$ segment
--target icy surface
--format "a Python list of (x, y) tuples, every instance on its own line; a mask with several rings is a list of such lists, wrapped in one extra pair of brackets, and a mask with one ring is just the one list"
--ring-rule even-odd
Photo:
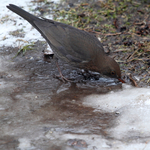
[[(149, 118), (150, 110), (150, 88), (137, 88), (124, 84), (122, 90), (115, 92), (111, 92), (107, 94), (99, 95), (91, 95), (85, 98), (83, 104), (87, 106), (94, 107), (95, 111), (104, 111), (114, 113), (118, 116), (116, 121), (116, 125), (107, 131), (108, 132), (110, 133), (112, 137), (115, 137), (115, 139), (122, 140), (128, 140), (133, 141), (139, 138), (140, 137), (141, 138), (145, 137), (145, 143), (148, 136), (149, 138), (150, 132), (150, 122)], [(129, 145), (125, 148), (127, 149), (139, 147), (147, 147), (144, 149), (150, 149), (150, 144), (147, 143), (143, 144), (137, 144), (133, 143), (135, 144)], [(125, 147), (121, 145), (120, 149), (124, 149)]]
[[(111, 91), (109, 94), (105, 94), (98, 96), (100, 95), (92, 95), (86, 98), (86, 102), (84, 103), (91, 105), (97, 109), (95, 110), (107, 110), (108, 112), (112, 112), (119, 111), (122, 107), (122, 109), (126, 107), (133, 107), (138, 108), (137, 107), (141, 108), (141, 110), (144, 108), (150, 107), (150, 88), (137, 88), (124, 84), (123, 85), (123, 89), (119, 91), (115, 92)], [(133, 108), (131, 109), (135, 110)]]

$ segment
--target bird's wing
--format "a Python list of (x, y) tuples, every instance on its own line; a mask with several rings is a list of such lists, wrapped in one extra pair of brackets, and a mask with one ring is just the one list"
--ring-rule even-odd
[(61, 58), (62, 57), (68, 61), (73, 62), (85, 63), (90, 61), (92, 59), (98, 54), (104, 53), (104, 51), (102, 45), (95, 36), (92, 35), (86, 32), (67, 25), (65, 24), (56, 22), (51, 20), (44, 19), (42, 20), (38, 20), (34, 22), (35, 24), (43, 34), (42, 35), (46, 38), (53, 50), (55, 55)]
[(62, 58), (71, 63), (73, 62), (78, 63), (76, 62), (82, 63), (87, 62), (87, 63), (92, 60), (94, 61), (95, 57), (104, 53), (102, 45), (98, 40), (97, 38), (90, 34), (65, 24), (46, 19), (41, 19), (29, 13), (15, 5), (11, 4), (10, 5), (6, 7), (8, 8), (19, 15), (25, 19), (33, 26), (38, 30), (47, 41), (52, 48), (56, 57)]

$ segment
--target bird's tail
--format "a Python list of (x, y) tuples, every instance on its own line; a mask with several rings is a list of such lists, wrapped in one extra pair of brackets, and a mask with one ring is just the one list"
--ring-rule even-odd
[(37, 20), (39, 20), (39, 18), (29, 13), (17, 6), (12, 4), (10, 4), (6, 7), (17, 14), (22, 17), (35, 27), (34, 21)]

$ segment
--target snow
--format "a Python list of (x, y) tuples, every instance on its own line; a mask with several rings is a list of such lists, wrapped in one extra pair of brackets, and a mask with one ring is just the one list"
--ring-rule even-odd
[[(95, 110), (93, 111), (99, 111), (115, 113), (118, 115), (117, 120), (116, 119), (117, 124), (113, 127), (107, 131), (111, 136), (117, 138), (115, 139), (121, 140), (131, 138), (135, 138), (134, 140), (139, 137), (143, 138), (144, 137), (148, 137), (150, 134), (150, 121), (149, 117), (150, 111), (150, 88), (137, 88), (124, 84), (123, 85), (123, 89), (119, 91), (111, 92), (106, 94), (100, 95), (91, 95), (84, 98), (84, 100), (83, 104), (87, 106), (93, 107)], [(120, 147), (123, 147), (119, 149), (123, 149), (130, 150), (132, 146), (132, 148), (143, 147), (146, 145), (146, 148), (150, 149), (150, 144), (134, 144), (131, 146), (132, 145), (126, 147), (122, 146)]]
[[(14, 3), (14, 0), (1, 0), (0, 7), (0, 20), (1, 18), (0, 25), (0, 41), (0, 46), (4, 46), (2, 45), (9, 46), (21, 46), (27, 44), (28, 42), (32, 43), (31, 42), (39, 40), (44, 40), (40, 33), (35, 29), (26, 21), (22, 18), (8, 9), (6, 6), (10, 4), (14, 4), (21, 7), (27, 11), (33, 14), (29, 8), (29, 5), (31, 5), (29, 2), (31, 1), (29, 0), (16, 0)], [(25, 37), (17, 37), (10, 35), (10, 32), (18, 30), (18, 29), (21, 29), (25, 33)], [(32, 10), (35, 6), (32, 5), (32, 6)], [(49, 16), (48, 18), (50, 19)], [(58, 0), (57, 1), (58, 3)]]
[[(148, 88), (136, 88), (129, 85), (123, 84), (123, 89), (119, 91), (115, 92), (111, 91), (110, 93), (101, 95), (92, 95), (87, 97), (85, 103), (87, 105), (93, 106), (97, 110), (104, 110), (109, 112), (113, 112), (118, 111), (122, 108), (127, 107), (141, 107), (142, 110), (144, 106), (145, 107), (149, 107), (150, 103), (150, 89)], [(92, 104), (91, 102), (92, 100)]]
[(35, 148), (36, 147), (31, 146), (31, 142), (30, 144), (31, 141), (29, 139), (25, 138), (21, 138), (17, 141), (19, 141), (19, 145), (18, 148), (22, 150), (31, 150)]

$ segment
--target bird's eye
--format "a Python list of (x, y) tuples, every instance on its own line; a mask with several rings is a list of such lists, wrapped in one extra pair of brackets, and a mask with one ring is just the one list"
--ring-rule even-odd
[(115, 75), (115, 72), (113, 71), (111, 71), (111, 75)]

